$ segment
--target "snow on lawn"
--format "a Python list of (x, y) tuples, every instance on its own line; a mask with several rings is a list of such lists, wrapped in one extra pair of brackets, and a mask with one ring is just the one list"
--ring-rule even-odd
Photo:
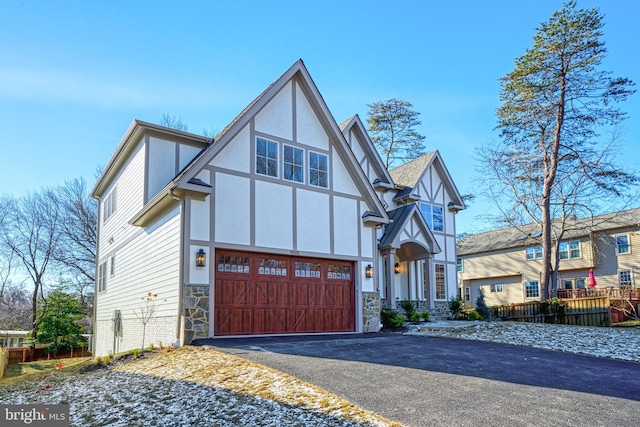
[(423, 334), (435, 336), (460, 338), (529, 346), (546, 349), (569, 352), (640, 362), (640, 327), (595, 327), (509, 322), (470, 322), (442, 321), (424, 325), (408, 333), (415, 334)]
[(39, 380), (3, 388), (0, 382), (0, 403), (19, 404), (49, 404), (70, 403), (71, 426), (127, 426), (131, 425), (168, 426), (236, 426), (240, 425), (263, 426), (358, 426), (365, 425), (380, 426), (397, 425), (316, 387), (281, 373), (220, 352), (194, 347), (184, 347), (177, 350), (159, 353), (128, 363), (75, 375), (65, 375), (61, 370)]

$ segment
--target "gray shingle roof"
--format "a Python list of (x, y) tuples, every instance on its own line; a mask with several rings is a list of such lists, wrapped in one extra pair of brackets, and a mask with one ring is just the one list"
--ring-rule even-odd
[(427, 166), (432, 159), (436, 152), (434, 151), (423, 155), (409, 162), (390, 170), (389, 172), (395, 184), (410, 187), (414, 187), (422, 176)]
[[(504, 249), (523, 247), (540, 244), (540, 227), (536, 224), (529, 224), (522, 226), (496, 230), (465, 236), (457, 245), (457, 255), (467, 255)], [(562, 240), (589, 236), (590, 233), (629, 227), (640, 227), (640, 208), (600, 215), (590, 218), (569, 219)], [(554, 221), (554, 227), (558, 230), (559, 220)]]

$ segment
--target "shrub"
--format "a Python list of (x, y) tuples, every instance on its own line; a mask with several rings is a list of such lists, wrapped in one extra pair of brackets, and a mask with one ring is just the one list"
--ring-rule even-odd
[(95, 361), (96, 365), (98, 365), (102, 363), (102, 358), (103, 357), (100, 356), (96, 357)]
[(420, 321), (421, 317), (419, 313), (415, 312), (414, 311), (411, 315), (410, 321), (415, 324), (418, 324)]
[(420, 314), (420, 315), (425, 322), (431, 321), (430, 320), (430, 312), (425, 310), (423, 310)]
[(139, 357), (140, 353), (140, 349), (136, 348), (134, 348), (132, 354), (134, 359), (140, 358)]
[(466, 314), (467, 319), (470, 320), (474, 321), (478, 320), (482, 320), (483, 318), (480, 313), (476, 310), (472, 310), (467, 313)]
[(405, 325), (406, 321), (405, 317), (403, 315), (397, 314), (389, 310), (381, 310), (381, 323), (383, 324), (383, 328), (393, 329), (401, 327)]
[(111, 358), (110, 356), (104, 356), (102, 359), (102, 363), (104, 366), (108, 366), (110, 362)]
[(459, 297), (452, 297), (449, 301), (450, 318), (454, 320), (460, 320), (464, 308), (464, 304), (461, 298)]
[(407, 320), (412, 320), (414, 313), (416, 313), (414, 304), (410, 301), (402, 301), (401, 303), (401, 307), (405, 314)]
[(477, 313), (481, 316), (481, 320), (482, 319), (490, 320), (490, 311), (486, 304), (484, 293), (484, 289), (480, 289), (480, 293), (476, 301), (476, 309)]

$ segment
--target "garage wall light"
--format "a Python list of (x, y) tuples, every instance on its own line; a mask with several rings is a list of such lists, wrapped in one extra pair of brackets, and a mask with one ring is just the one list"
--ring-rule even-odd
[(203, 249), (199, 249), (197, 253), (196, 254), (196, 267), (205, 267), (206, 265), (206, 254)]
[(368, 278), (372, 278), (373, 274), (373, 268), (371, 264), (368, 264), (365, 270), (365, 277)]
[(400, 272), (400, 267), (399, 263), (395, 263), (394, 268), (394, 272), (395, 274), (399, 274)]

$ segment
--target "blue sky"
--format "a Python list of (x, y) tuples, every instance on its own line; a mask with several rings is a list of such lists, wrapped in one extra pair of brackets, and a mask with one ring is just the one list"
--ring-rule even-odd
[[(158, 123), (163, 112), (182, 117), (192, 133), (217, 132), (299, 58), (303, 59), (338, 124), (357, 112), (365, 120), (369, 103), (396, 97), (412, 102), (423, 122), (419, 129), (429, 149), (439, 149), (461, 193), (474, 193), (474, 147), (497, 139), (495, 110), (499, 105), (499, 78), (513, 69), (514, 59), (531, 46), (535, 28), (562, 5), (562, 1), (371, 1), (199, 1), (177, 2), (153, 1), (111, 1), (3, 2), (0, 17), (0, 147), (2, 151), (0, 193), (20, 194), (82, 176), (92, 185), (97, 165), (105, 165), (133, 118)], [(598, 7), (605, 16), (605, 39), (609, 52), (604, 68), (640, 83), (639, 27), (640, 5), (636, 0), (578, 1), (579, 7)], [(640, 150), (640, 92), (621, 106), (630, 116), (625, 125), (622, 158), (626, 167), (636, 169)], [(458, 215), (458, 232), (475, 232), (487, 227), (477, 216), (490, 212), (491, 206), (480, 199)]]

